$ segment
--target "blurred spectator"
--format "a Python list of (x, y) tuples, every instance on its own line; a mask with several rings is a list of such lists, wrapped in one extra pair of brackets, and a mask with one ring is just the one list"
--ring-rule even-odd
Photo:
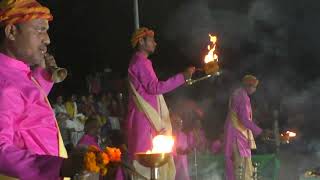
[(88, 119), (85, 124), (84, 129), (84, 134), (80, 140), (79, 139), (78, 146), (88, 146), (93, 145), (101, 149), (100, 145), (98, 144), (99, 140), (100, 130), (101, 127), (99, 121), (96, 119)]
[(75, 146), (76, 146), (81, 137), (83, 136), (84, 132), (84, 125), (76, 118), (72, 119), (68, 118), (65, 122), (64, 126), (62, 127), (68, 130), (70, 134), (71, 141), (74, 147)]
[(83, 114), (78, 112), (77, 96), (74, 94), (72, 94), (72, 95), (69, 99), (65, 104), (66, 109), (68, 114), (71, 119), (75, 119), (76, 117), (83, 125), (86, 119), (88, 118)]
[(120, 106), (117, 100), (116, 99), (112, 99), (111, 102), (111, 104), (109, 106), (110, 116), (115, 117), (121, 117), (121, 111)]
[(64, 142), (64, 144), (66, 148), (67, 151), (70, 152), (73, 150), (73, 146), (71, 138), (71, 132), (66, 126), (67, 122), (66, 121), (70, 118), (64, 113), (60, 113), (57, 117), (56, 115), (58, 126), (59, 126), (61, 135)]
[(71, 119), (75, 118), (75, 117), (78, 113), (78, 107), (76, 102), (77, 98), (75, 94), (72, 94), (70, 98), (69, 98), (65, 104), (66, 110), (70, 118), (73, 118)]
[(81, 113), (85, 114), (85, 107), (87, 103), (87, 97), (83, 95), (82, 95), (77, 105), (78, 105), (78, 112)]
[[(77, 147), (82, 147), (86, 148), (89, 146), (95, 146), (101, 150), (102, 150), (98, 143), (99, 141), (100, 128), (100, 124), (98, 120), (96, 119), (89, 119), (85, 122), (85, 126), (84, 129), (85, 133), (82, 137), (78, 143)], [(93, 173), (85, 172), (82, 174), (81, 174), (79, 178), (81, 179), (88, 180), (98, 180), (103, 178), (97, 173)]]
[(182, 131), (183, 122), (179, 115), (175, 113), (170, 113), (171, 120), (173, 131), (173, 135), (175, 136), (174, 157), (174, 161), (176, 169), (176, 174), (175, 179), (178, 180), (182, 179), (186, 180), (190, 180), (189, 171), (188, 154), (192, 151), (192, 147), (189, 144), (188, 137), (186, 133)]
[(95, 100), (93, 95), (91, 94), (85, 99), (84, 97), (83, 99), (81, 107), (82, 110), (85, 115), (85, 116), (90, 117), (96, 116), (97, 113), (95, 105)]
[(63, 105), (64, 100), (63, 102), (63, 98), (62, 96), (58, 96), (56, 100), (56, 103), (53, 105), (55, 114), (57, 115), (55, 116), (59, 116), (61, 114), (67, 114), (66, 108), (64, 104)]
[(205, 135), (205, 133), (202, 127), (201, 122), (200, 120), (194, 120), (194, 128), (192, 128), (192, 130), (187, 132), (188, 138), (188, 143), (192, 148), (197, 150), (198, 151), (204, 151), (208, 150), (208, 141)]
[(107, 95), (106, 94), (102, 94), (102, 95), (98, 103), (97, 102), (98, 112), (101, 117), (101, 124), (105, 124), (110, 114), (109, 110), (108, 109), (109, 106), (111, 102), (111, 98)]

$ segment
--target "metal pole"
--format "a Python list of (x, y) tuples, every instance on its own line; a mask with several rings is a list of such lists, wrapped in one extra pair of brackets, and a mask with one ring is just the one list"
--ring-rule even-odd
[(150, 180), (155, 180), (159, 179), (159, 168), (152, 168), (154, 167), (150, 168), (151, 170), (151, 175)]
[(274, 110), (273, 112), (274, 120), (274, 132), (276, 147), (276, 152), (278, 155), (280, 148), (280, 138), (279, 123), (279, 112), (278, 110)]
[(134, 16), (135, 30), (139, 29), (140, 25), (139, 24), (139, 9), (138, 0), (134, 0), (134, 10), (133, 8), (134, 12)]
[(195, 180), (198, 180), (198, 169), (197, 154), (197, 147), (194, 147), (194, 159), (195, 173)]

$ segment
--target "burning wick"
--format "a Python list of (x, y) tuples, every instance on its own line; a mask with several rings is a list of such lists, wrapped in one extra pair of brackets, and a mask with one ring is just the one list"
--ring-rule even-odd
[(147, 154), (156, 153), (168, 153), (172, 152), (172, 150), (174, 143), (174, 138), (171, 136), (157, 135), (159, 136), (154, 137), (152, 142), (153, 144), (153, 149), (146, 152)]
[(296, 133), (295, 132), (287, 131), (283, 134), (282, 132), (281, 136), (285, 143), (286, 142), (288, 145), (290, 142), (290, 138), (292, 138), (296, 137)]

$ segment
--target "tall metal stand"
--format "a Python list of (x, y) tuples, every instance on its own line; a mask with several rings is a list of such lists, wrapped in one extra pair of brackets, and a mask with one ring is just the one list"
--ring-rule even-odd
[(197, 149), (195, 146), (194, 151), (194, 160), (195, 174), (195, 180), (198, 180), (198, 169), (197, 154)]
[(137, 28), (138, 30), (140, 26), (139, 23), (139, 5), (138, 0), (133, 0), (134, 2), (133, 1), (134, 5), (133, 11), (134, 13), (134, 17), (135, 31)]

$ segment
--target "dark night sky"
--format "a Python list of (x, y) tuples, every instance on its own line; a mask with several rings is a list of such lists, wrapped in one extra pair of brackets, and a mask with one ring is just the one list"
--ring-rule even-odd
[[(46, 3), (53, 11), (55, 18), (51, 26), (50, 34), (52, 39), (52, 45), (54, 48), (58, 63), (62, 66), (65, 66), (72, 71), (74, 75), (78, 77), (79, 73), (83, 75), (89, 72), (100, 71), (106, 66), (110, 66), (118, 71), (125, 72), (131, 54), (130, 41), (130, 36), (133, 30), (132, 4), (132, 0), (123, 0), (113, 1), (112, 3), (101, 0), (96, 0), (94, 4), (81, 0), (76, 1), (72, 0), (67, 1), (57, 0)], [(156, 30), (159, 47), (158, 51), (154, 56), (156, 68), (174, 64), (182, 67), (188, 64), (199, 64), (194, 60), (190, 60), (192, 57), (178, 50), (182, 45), (178, 36), (175, 38), (168, 38), (167, 34), (170, 28), (168, 24), (180, 13), (183, 6), (196, 2), (205, 2), (209, 10), (213, 12), (218, 10), (229, 11), (241, 14), (247, 14), (251, 5), (256, 1), (248, 0), (239, 2), (234, 0), (216, 1), (173, 0), (152, 1), (140, 0), (140, 11), (141, 25), (150, 27)], [(241, 49), (242, 53), (251, 53), (250, 44), (243, 42)], [(191, 19), (187, 27), (183, 31), (193, 31), (195, 25)], [(201, 46), (205, 46), (207, 42), (206, 34), (199, 34), (202, 42)], [(194, 50), (200, 60), (201, 52), (200, 47), (193, 46)], [(220, 51), (238, 51), (237, 49), (226, 46)], [(305, 16), (304, 11), (295, 10)], [(300, 17), (292, 17), (298, 22)], [(226, 58), (230, 54), (221, 54)], [(175, 33), (180, 32), (172, 28)], [(186, 35), (186, 44), (189, 40)], [(194, 13), (193, 16), (202, 15)], [(179, 23), (179, 18), (174, 23)], [(293, 13), (292, 16), (300, 16)], [(188, 19), (188, 12), (185, 12)], [(212, 28), (213, 32), (216, 29)]]
[[(202, 83), (188, 90), (184, 88), (175, 92), (179, 94), (186, 94), (191, 93), (201, 96), (215, 96), (211, 93), (220, 92), (215, 100), (228, 95), (224, 88), (229, 87), (245, 73), (255, 73), (261, 81), (261, 87), (256, 96), (257, 101), (266, 99), (269, 103), (277, 104), (282, 103), (288, 106), (297, 106), (305, 112), (306, 118), (310, 122), (316, 121), (320, 115), (313, 109), (320, 108), (320, 88), (320, 73), (319, 69), (320, 61), (320, 39), (319, 35), (320, 25), (318, 21), (320, 17), (320, 4), (318, 0), (222, 0), (140, 0), (140, 22), (142, 26), (150, 27), (156, 31), (156, 37), (158, 44), (157, 52), (152, 56), (154, 66), (161, 80), (169, 75), (180, 71), (189, 64), (200, 66), (208, 40), (208, 32), (218, 35), (218, 50), (222, 67), (225, 72), (218, 82), (212, 80)], [(90, 1), (78, 0), (57, 0), (53, 1), (41, 0), (51, 8), (55, 18), (51, 25), (50, 33), (56, 59), (59, 65), (68, 69), (72, 74), (63, 84), (57, 85), (56, 89), (79, 92), (85, 88), (85, 76), (89, 73), (101, 71), (106, 67), (110, 67), (121, 76), (125, 77), (132, 50), (130, 46), (130, 37), (133, 31), (133, 5), (132, 0), (117, 0), (113, 1), (99, 0)]]
[[(155, 69), (171, 73), (179, 71), (190, 64), (199, 66), (208, 40), (207, 34), (211, 32), (217, 34), (221, 43), (219, 47), (219, 51), (224, 69), (228, 70), (241, 75), (246, 72), (253, 72), (262, 77), (266, 78), (286, 70), (291, 78), (314, 80), (318, 78), (319, 55), (318, 50), (319, 46), (317, 30), (320, 30), (318, 23), (314, 19), (320, 16), (316, 8), (319, 3), (315, 0), (309, 0), (304, 2), (284, 0), (280, 1), (272, 0), (248, 0), (244, 1), (226, 0), (222, 1), (204, 0), (168, 0), (154, 1), (140, 0), (140, 17), (141, 25), (155, 29), (158, 46), (157, 51), (153, 57)], [(72, 72), (72, 82), (82, 80), (87, 73), (101, 71), (106, 67), (110, 67), (125, 77), (127, 67), (132, 51), (130, 44), (130, 36), (133, 31), (132, 0), (107, 1), (97, 0), (93, 4), (83, 0), (53, 1), (41, 1), (50, 7), (55, 17), (51, 25), (50, 33), (55, 54), (58, 64), (67, 68)], [(278, 55), (279, 52), (286, 56)]]
[[(132, 4), (131, 0), (125, 0), (114, 1), (111, 3), (100, 0), (96, 0), (94, 4), (88, 4), (87, 1), (63, 1), (60, 0), (47, 3), (53, 12), (55, 17), (54, 21), (51, 24), (50, 34), (52, 39), (52, 45), (55, 49), (57, 60), (59, 64), (64, 65), (75, 73), (81, 72), (82, 73), (92, 72), (97, 70), (101, 70), (108, 65), (117, 70), (125, 72), (131, 52), (130, 44), (130, 36), (133, 30)], [(171, 61), (176, 57), (185, 57), (175, 49), (177, 45), (164, 38), (164, 29), (167, 25), (170, 18), (174, 15), (176, 10), (187, 1), (183, 0), (177, 0), (173, 1), (167, 0), (162, 0), (161, 2), (153, 1), (140, 1), (140, 17), (141, 25), (150, 27), (156, 30), (159, 46), (158, 53), (154, 56), (162, 60), (156, 61), (156, 65), (165, 66), (169, 63), (178, 64), (184, 64), (183, 60), (179, 60)], [(233, 1), (229, 0), (215, 4), (222, 8), (227, 8), (237, 7), (239, 11), (243, 10), (246, 11), (248, 3), (244, 1), (230, 7), (227, 5)], [(207, 39), (202, 40), (205, 44)]]

